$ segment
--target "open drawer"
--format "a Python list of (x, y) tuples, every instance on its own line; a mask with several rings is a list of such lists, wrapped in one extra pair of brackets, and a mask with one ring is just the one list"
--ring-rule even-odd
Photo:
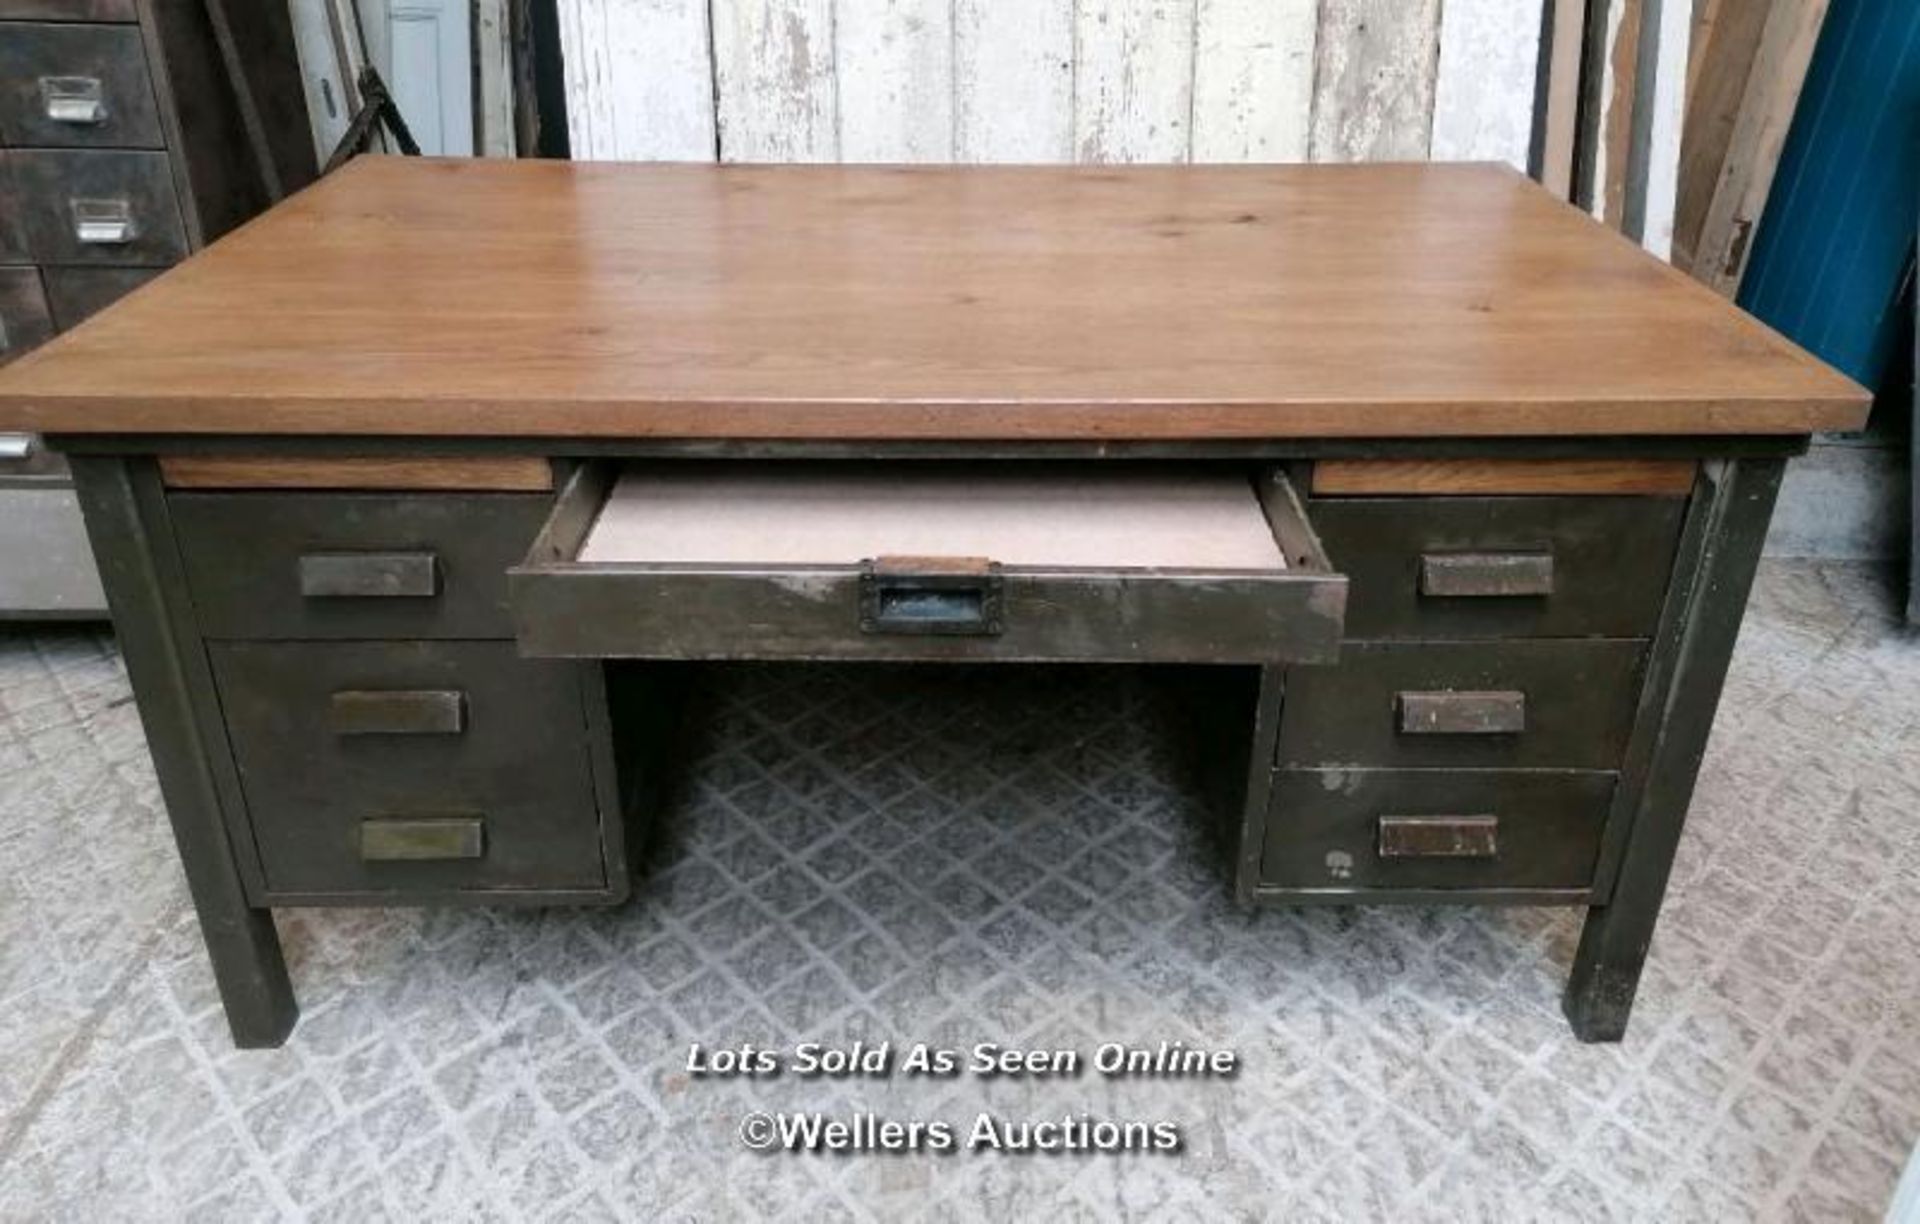
[(549, 657), (1278, 663), (1336, 659), (1346, 603), (1346, 578), (1331, 571), (1290, 484), (1281, 472), (1121, 465), (725, 463), (690, 462), (578, 469), (522, 565), (510, 572), (513, 612), (522, 654)]

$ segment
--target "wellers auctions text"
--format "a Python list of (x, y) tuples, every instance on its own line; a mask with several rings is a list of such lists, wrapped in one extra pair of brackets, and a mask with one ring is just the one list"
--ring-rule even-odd
[(984, 1041), (962, 1049), (917, 1042), (898, 1047), (887, 1041), (877, 1043), (855, 1042), (845, 1046), (805, 1041), (786, 1048), (746, 1043), (712, 1049), (697, 1042), (690, 1045), (685, 1070), (694, 1077), (773, 1078), (790, 1071), (801, 1078), (890, 1078), (895, 1075), (949, 1079), (963, 1074), (984, 1078), (1079, 1078), (1088, 1070), (1109, 1079), (1232, 1078), (1240, 1068), (1235, 1051), (1191, 1048), (1175, 1040), (1142, 1047), (1106, 1041), (1087, 1053), (1074, 1048), (1021, 1049)]
[(813, 1113), (751, 1114), (741, 1137), (755, 1150), (821, 1154), (888, 1153), (1040, 1155), (1104, 1154), (1122, 1153), (1178, 1154), (1184, 1142), (1179, 1126), (1169, 1121), (1108, 1121), (1083, 1114), (1027, 1121), (1007, 1121), (982, 1112), (963, 1128), (943, 1120), (900, 1121), (862, 1113), (837, 1118)]

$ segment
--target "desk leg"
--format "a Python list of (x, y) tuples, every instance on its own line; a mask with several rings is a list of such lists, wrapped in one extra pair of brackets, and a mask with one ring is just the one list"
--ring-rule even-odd
[(1706, 464), (1679, 563), (1655, 650), (1654, 668), (1666, 671), (1664, 693), (1619, 868), (1606, 903), (1589, 909), (1563, 1003), (1577, 1036), (1586, 1042), (1617, 1041), (1623, 1038), (1758, 562), (1784, 467), (1784, 459), (1722, 461)]
[(178, 555), (164, 521), (157, 479), (148, 460), (75, 455), (71, 459), (75, 483), (159, 782), (234, 1040), (243, 1049), (284, 1044), (298, 1013), (270, 910), (251, 907), (229, 840), (196, 703), (195, 692), (210, 700), (211, 684), (204, 653), (192, 624)]

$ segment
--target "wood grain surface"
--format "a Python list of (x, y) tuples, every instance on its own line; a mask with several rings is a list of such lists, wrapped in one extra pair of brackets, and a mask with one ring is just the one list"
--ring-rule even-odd
[(1029, 440), (1588, 435), (1795, 434), (1862, 425), (1867, 393), (1693, 281), (1503, 167), (1464, 165), (1241, 167), (730, 167), (364, 158), (0, 372), (0, 429), (108, 432), (460, 436)]
[(553, 487), (551, 467), (544, 458), (516, 456), (406, 457), (345, 456), (341, 457), (210, 455), (163, 455), (158, 462), (164, 482), (172, 488), (228, 488), (405, 490), (546, 491)]
[(1609, 494), (1684, 496), (1692, 490), (1698, 465), (1692, 460), (1567, 460), (1499, 459), (1419, 460), (1323, 460), (1314, 464), (1312, 491), (1320, 495), (1498, 495)]

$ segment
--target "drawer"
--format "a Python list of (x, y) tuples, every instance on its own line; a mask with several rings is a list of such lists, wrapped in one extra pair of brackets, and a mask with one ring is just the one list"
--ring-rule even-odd
[(15, 154), (0, 147), (0, 264), (25, 264), (33, 261), (23, 217), (23, 202), (14, 165)]
[(507, 571), (524, 555), (552, 504), (551, 496), (253, 492), (173, 494), (168, 500), (202, 634), (215, 639), (511, 638), (513, 630), (508, 605)]
[(1388, 770), (1282, 770), (1275, 773), (1267, 816), (1260, 871), (1261, 889), (1337, 891), (1380, 889), (1578, 890), (1590, 887), (1616, 776), (1605, 772)]
[(106, 604), (78, 503), (73, 490), (48, 481), (33, 485), (0, 486), (0, 618), (25, 619), (61, 618), (106, 619)]
[(689, 464), (582, 469), (556, 504), (552, 518), (513, 577), (514, 622), (524, 654), (555, 657), (1247, 662), (1329, 659), (1338, 647), (1346, 582), (1328, 569), (1291, 489), (1281, 474), (1109, 465), (842, 465), (796, 462), (784, 464)]
[(24, 23), (7, 26), (0, 40), (0, 142), (17, 147), (159, 149), (165, 147), (160, 118), (148, 72), (140, 29), (136, 26)]
[(0, 366), (51, 337), (54, 329), (38, 269), (30, 267), (0, 267)]
[(1686, 504), (1683, 498), (1643, 497), (1316, 498), (1309, 508), (1329, 558), (1352, 581), (1347, 631), (1352, 638), (1466, 638), (1520, 636), (1650, 637), (1662, 606)]
[(92, 150), (15, 150), (11, 154), (23, 225), (34, 257), (45, 264), (163, 266), (176, 262), (186, 254), (186, 240), (167, 157), (165, 153)]
[(1638, 639), (1520, 640), (1494, 642), (1407, 643), (1347, 642), (1337, 666), (1292, 668), (1287, 674), (1279, 764), (1475, 768), (1618, 768), (1633, 722), (1647, 643)]
[(563, 890), (604, 888), (607, 878), (600, 814), (594, 798), (583, 693), (573, 665), (520, 661), (509, 643), (229, 643), (210, 647), (215, 679), (267, 888), (277, 894), (393, 893), (409, 890)]
[(55, 325), (61, 330), (68, 330), (160, 274), (165, 269), (151, 268), (49, 268), (44, 270), (47, 296)]
[(0, 0), (0, 20), (27, 20), (130, 23), (137, 20), (137, 0)]

